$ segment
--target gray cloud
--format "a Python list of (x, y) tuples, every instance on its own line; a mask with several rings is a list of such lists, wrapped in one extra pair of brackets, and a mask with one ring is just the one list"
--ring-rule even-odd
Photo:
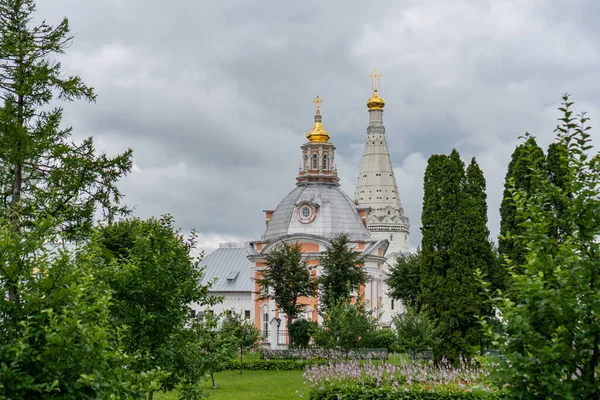
[(494, 239), (499, 229), (499, 206), (506, 166), (520, 135), (530, 130), (544, 147), (551, 142), (561, 93), (571, 91), (579, 107), (598, 117), (600, 109), (600, 92), (596, 78), (600, 63), (598, 16), (600, 5), (591, 0), (508, 0), (503, 2), (472, 0), (381, 1), (374, 5), (356, 1), (317, 2), (227, 1), (217, 2), (182, 0), (173, 5), (157, 0), (38, 0), (38, 15), (55, 24), (66, 14), (77, 37), (63, 62), (68, 72), (77, 73), (98, 90), (97, 104), (66, 104), (65, 122), (73, 126), (77, 138), (93, 134), (99, 148), (114, 154), (131, 146), (135, 153), (135, 170), (121, 183), (129, 204), (143, 217), (171, 212), (184, 230), (199, 229), (206, 250), (214, 247), (218, 241), (257, 238), (264, 229), (263, 208), (272, 208), (293, 188), (300, 158), (299, 148), (312, 124), (312, 100), (318, 93), (323, 99), (324, 124), (338, 149), (338, 168), (344, 190), (352, 196), (361, 159), (368, 116), (365, 103), (370, 94), (369, 72), (375, 67), (383, 71), (381, 93), (387, 104), (384, 118), (401, 197), (412, 224), (412, 247), (418, 246), (423, 175), (429, 155), (458, 149), (465, 161), (476, 156), (488, 180), (490, 230)]

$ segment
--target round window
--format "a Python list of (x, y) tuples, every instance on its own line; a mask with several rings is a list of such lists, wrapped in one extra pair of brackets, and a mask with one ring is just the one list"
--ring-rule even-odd
[(302, 206), (301, 213), (303, 218), (309, 218), (311, 214), (311, 211), (309, 207), (308, 206), (304, 206), (303, 208)]
[(315, 210), (309, 205), (305, 204), (300, 206), (297, 212), (297, 214), (298, 218), (301, 223), (306, 224), (310, 223), (314, 220), (316, 215)]

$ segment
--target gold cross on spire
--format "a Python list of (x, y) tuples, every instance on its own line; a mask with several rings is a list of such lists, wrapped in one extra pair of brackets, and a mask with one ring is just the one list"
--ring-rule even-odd
[(313, 102), (315, 105), (317, 112), (320, 112), (321, 103), (323, 102), (321, 98), (320, 98), (318, 94), (317, 96)]
[(378, 90), (379, 82), (379, 78), (383, 76), (382, 75), (376, 68), (374, 71), (374, 72), (369, 75), (373, 80), (373, 87), (375, 92), (379, 91)]

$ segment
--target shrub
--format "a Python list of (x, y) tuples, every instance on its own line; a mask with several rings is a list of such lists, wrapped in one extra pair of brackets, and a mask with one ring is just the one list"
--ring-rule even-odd
[[(329, 363), (329, 361), (320, 358), (309, 360), (299, 360), (295, 359), (277, 360), (257, 360), (244, 362), (244, 369), (251, 370), (285, 371), (300, 370), (304, 370), (309, 367), (316, 365), (324, 365)], [(239, 360), (229, 362), (225, 368), (226, 370), (235, 370), (240, 368)]]
[(304, 319), (297, 319), (288, 325), (289, 336), (290, 335), (291, 346), (295, 348), (307, 348), (309, 344), (311, 338), (314, 333), (318, 328), (318, 323)]
[(364, 339), (362, 343), (363, 347), (370, 348), (385, 348), (392, 352), (398, 351), (398, 345), (397, 343), (398, 339), (394, 331), (390, 329), (385, 328), (374, 331), (368, 336)]

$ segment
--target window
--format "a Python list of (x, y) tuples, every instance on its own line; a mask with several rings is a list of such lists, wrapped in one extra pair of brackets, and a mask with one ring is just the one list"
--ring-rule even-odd
[(391, 310), (394, 310), (395, 303), (394, 305), (394, 299), (392, 299), (391, 302)]
[(245, 319), (249, 319), (250, 317), (250, 310), (246, 310), (245, 309), (244, 314)]
[(328, 160), (327, 155), (323, 155), (322, 162), (322, 168), (323, 170), (327, 170), (327, 164)]
[(311, 211), (309, 207), (305, 206), (301, 208), (301, 211), (302, 217), (307, 218), (309, 218), (311, 214)]
[(263, 313), (262, 316), (262, 333), (263, 337), (266, 337), (268, 333), (269, 327), (269, 314), (267, 313)]
[(317, 170), (318, 168), (318, 163), (317, 154), (313, 154), (312, 157), (312, 168), (313, 170)]

